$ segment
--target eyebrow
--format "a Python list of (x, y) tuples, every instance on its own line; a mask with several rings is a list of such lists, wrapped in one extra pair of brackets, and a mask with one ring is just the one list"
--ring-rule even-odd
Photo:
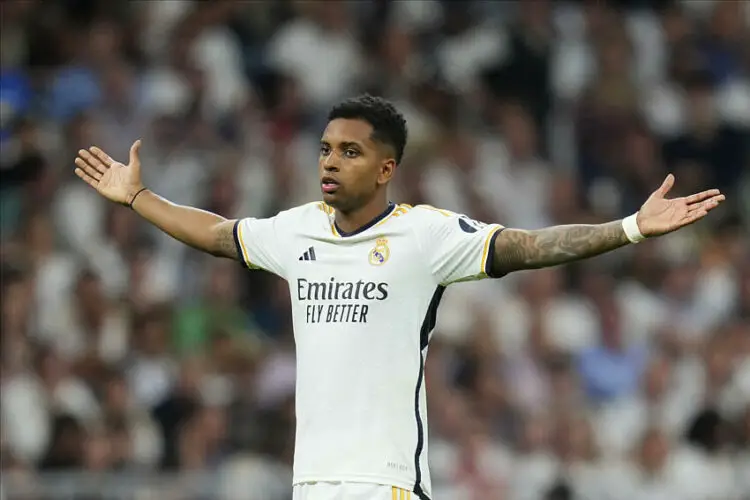
[[(357, 142), (351, 141), (344, 141), (339, 144), (339, 147), (343, 149), (354, 147), (361, 149), (363, 148), (363, 145)], [(331, 146), (329, 142), (325, 140), (321, 140), (320, 143), (322, 145)]]

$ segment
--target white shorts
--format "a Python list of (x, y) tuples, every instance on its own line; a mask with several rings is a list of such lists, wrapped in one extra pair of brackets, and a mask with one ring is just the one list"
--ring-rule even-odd
[(365, 483), (345, 483), (315, 482), (296, 484), (293, 488), (293, 500), (418, 500), (417, 496), (410, 491), (398, 487)]

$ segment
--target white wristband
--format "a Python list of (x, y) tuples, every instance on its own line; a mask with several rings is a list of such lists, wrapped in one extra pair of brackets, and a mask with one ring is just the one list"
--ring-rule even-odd
[(646, 238), (640, 231), (637, 222), (637, 213), (627, 217), (622, 220), (622, 227), (628, 240), (633, 244), (638, 243)]

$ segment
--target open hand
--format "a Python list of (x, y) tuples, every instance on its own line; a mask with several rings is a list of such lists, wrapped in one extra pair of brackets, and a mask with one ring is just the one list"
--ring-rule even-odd
[(110, 200), (117, 203), (128, 205), (132, 202), (133, 198), (143, 187), (141, 180), (139, 152), (141, 141), (137, 139), (130, 148), (129, 164), (125, 165), (114, 160), (106, 153), (97, 147), (92, 147), (87, 150), (79, 150), (78, 156), (75, 160), (76, 168), (74, 173), (98, 191), (101, 195)]
[(637, 215), (637, 222), (640, 232), (647, 237), (659, 236), (671, 232), (695, 222), (706, 216), (708, 212), (716, 207), (725, 200), (725, 196), (717, 189), (712, 189), (688, 196), (668, 200), (666, 196), (673, 186), (675, 179), (673, 175), (669, 173), (660, 188), (653, 193), (642, 206)]

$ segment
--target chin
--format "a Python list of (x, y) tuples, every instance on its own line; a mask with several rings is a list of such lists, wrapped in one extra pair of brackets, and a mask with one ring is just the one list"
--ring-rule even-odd
[(351, 200), (344, 198), (341, 194), (337, 193), (323, 193), (323, 201), (329, 206), (340, 212), (345, 213), (351, 211)]
[(335, 208), (337, 203), (336, 202), (339, 198), (336, 193), (330, 193), (322, 192), (322, 198), (325, 203)]

